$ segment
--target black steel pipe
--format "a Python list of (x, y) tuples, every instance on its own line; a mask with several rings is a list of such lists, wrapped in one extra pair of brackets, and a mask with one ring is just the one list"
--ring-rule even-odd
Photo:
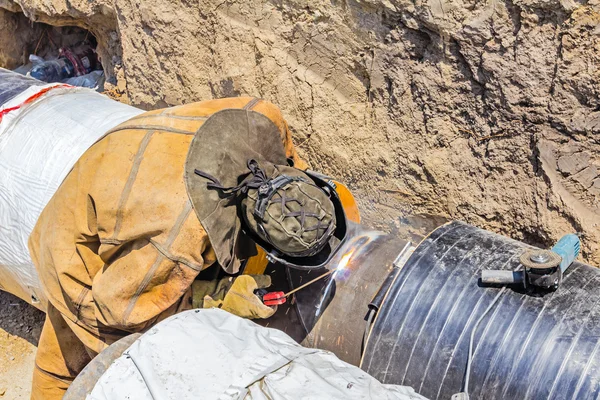
[[(280, 308), (273, 319), (263, 321), (268, 326), (284, 330), (307, 346), (327, 349), (349, 362), (356, 364), (361, 353), (363, 334), (369, 323), (363, 319), (373, 298), (381, 299), (381, 303), (364, 351), (361, 367), (383, 383), (408, 385), (430, 399), (447, 399), (462, 389), (471, 333), (476, 322), (491, 304), (490, 310), (475, 331), (469, 394), (472, 399), (575, 399), (599, 398), (600, 393), (600, 310), (600, 270), (577, 262), (566, 272), (560, 288), (555, 292), (527, 292), (518, 286), (505, 289), (496, 303), (492, 304), (501, 288), (480, 286), (479, 276), (482, 270), (516, 270), (519, 266), (519, 256), (529, 246), (462, 223), (453, 222), (438, 229), (419, 245), (397, 275), (392, 262), (405, 244), (391, 237), (355, 228), (350, 247), (343, 254), (353, 251), (355, 255), (347, 268), (347, 274), (340, 274), (297, 293), (295, 302)], [(287, 277), (274, 265), (268, 273), (276, 272), (275, 290), (294, 288), (311, 278), (310, 272), (289, 270)], [(378, 291), (390, 276), (395, 277), (387, 290)]]
[(257, 323), (273, 328), (280, 329), (305, 346), (329, 350), (345, 361), (355, 365), (359, 365), (362, 349), (363, 337), (367, 323), (365, 319), (369, 304), (394, 268), (393, 263), (405, 243), (397, 238), (350, 223), (348, 227), (348, 238), (334, 259), (324, 269), (315, 271), (285, 270), (280, 265), (270, 265), (266, 272), (272, 276), (273, 284), (269, 290), (286, 292), (305, 283), (329, 270), (338, 268), (343, 258), (347, 255), (348, 264), (336, 272), (295, 293), (288, 303), (281, 306), (273, 317)]
[[(409, 385), (426, 397), (433, 399), (449, 399), (453, 394), (461, 391), (467, 360), (470, 336), (475, 323), (486, 308), (490, 305), (500, 289), (480, 286), (479, 277), (482, 270), (516, 270), (519, 266), (519, 255), (529, 247), (519, 242), (461, 223), (453, 222), (438, 229), (419, 245), (392, 285), (374, 323), (361, 365), (364, 370), (384, 383)], [(517, 287), (506, 290), (482, 321), (475, 334), (469, 396), (474, 399), (596, 399), (600, 394), (600, 269), (576, 262), (565, 273), (561, 286), (556, 292), (525, 292)]]

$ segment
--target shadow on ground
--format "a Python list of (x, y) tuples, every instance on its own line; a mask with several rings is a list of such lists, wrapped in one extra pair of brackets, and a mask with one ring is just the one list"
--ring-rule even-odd
[(36, 346), (38, 343), (45, 316), (45, 314), (34, 307), (14, 296), (8, 293), (0, 291), (0, 330), (4, 330), (11, 335), (17, 336)]

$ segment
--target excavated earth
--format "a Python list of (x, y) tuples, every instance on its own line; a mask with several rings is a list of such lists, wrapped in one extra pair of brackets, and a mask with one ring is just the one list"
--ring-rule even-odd
[(139, 0), (0, 0), (0, 66), (12, 68), (23, 63), (39, 42), (44, 23), (54, 26), (79, 26), (94, 34), (107, 78), (106, 88), (137, 107), (150, 109), (225, 96), (254, 95), (280, 105), (294, 133), (297, 146), (313, 168), (329, 173), (346, 182), (358, 197), (365, 222), (375, 227), (418, 237), (445, 220), (458, 219), (535, 245), (548, 246), (566, 232), (580, 232), (586, 261), (600, 266), (600, 0), (585, 1), (565, 0), (308, 0), (215, 0), (146, 2)]
[(330, 173), (347, 183), (358, 197), (366, 223), (389, 230), (419, 234), (448, 219), (457, 219), (537, 245), (548, 245), (568, 231), (582, 234), (584, 257), (593, 264), (600, 265), (599, 201), (600, 197), (600, 1), (561, 0), (434, 0), (413, 2), (406, 0), (249, 0), (241, 1), (219, 0), (145, 2), (138, 0), (0, 0), (0, 64), (8, 68), (18, 66), (37, 44), (41, 28), (29, 21), (83, 27), (95, 35), (110, 89), (120, 91), (133, 105), (149, 109), (224, 96), (255, 95), (278, 104), (287, 117), (301, 152), (314, 168)]

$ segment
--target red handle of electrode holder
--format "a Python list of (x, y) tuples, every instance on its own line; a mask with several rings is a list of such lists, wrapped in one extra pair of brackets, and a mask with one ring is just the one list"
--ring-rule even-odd
[(262, 296), (263, 303), (268, 306), (272, 306), (279, 305), (286, 303), (286, 300), (285, 293), (281, 291), (277, 292), (269, 292)]

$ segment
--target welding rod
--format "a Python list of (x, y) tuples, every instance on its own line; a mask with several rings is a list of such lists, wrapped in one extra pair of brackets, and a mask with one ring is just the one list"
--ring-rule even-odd
[(292, 294), (319, 280), (331, 274), (337, 270), (338, 269), (332, 269), (327, 272), (308, 282), (284, 294), (284, 297), (287, 297)]

